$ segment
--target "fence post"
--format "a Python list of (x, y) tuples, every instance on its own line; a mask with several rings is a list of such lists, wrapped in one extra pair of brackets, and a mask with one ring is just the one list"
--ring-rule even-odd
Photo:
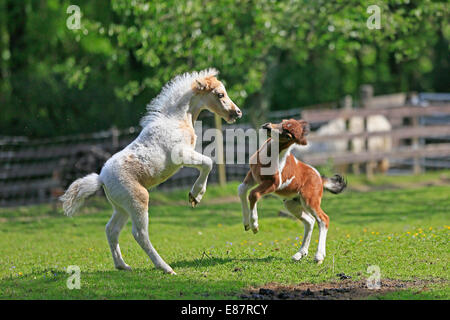
[[(343, 108), (347, 110), (349, 110), (353, 109), (353, 103), (352, 96), (350, 95), (346, 95), (343, 100)], [(361, 174), (360, 173), (359, 163), (353, 163), (351, 164), (352, 170), (352, 172), (357, 175)], [(352, 152), (354, 152), (354, 148), (353, 139), (348, 139), (347, 142), (347, 151)], [(349, 118), (347, 119), (346, 120), (346, 131), (348, 132), (350, 128), (350, 123), (351, 119)]]
[(226, 184), (226, 173), (224, 159), (223, 140), (222, 121), (220, 116), (216, 114), (214, 115), (215, 121), (215, 126), (218, 133), (216, 140), (217, 164), (219, 185), (221, 186), (225, 186)]
[[(414, 174), (420, 174), (422, 171), (420, 163), (420, 157), (416, 156), (413, 159), (413, 170)], [(413, 137), (412, 140), (412, 145), (413, 149), (419, 149), (419, 138), (417, 137)], [(412, 120), (411, 123), (413, 127), (418, 127), (419, 125), (419, 117), (415, 116), (410, 120)]]
[[(371, 104), (371, 101), (373, 97), (373, 86), (371, 85), (365, 84), (367, 85), (362, 85), (360, 88), (360, 103), (362, 108), (369, 108)], [(369, 161), (365, 164), (366, 174), (366, 175), (368, 179), (372, 179), (373, 177), (373, 173), (374, 165), (373, 161)], [(364, 139), (364, 147), (365, 151), (369, 152), (369, 138), (367, 137), (365, 138)], [(368, 117), (364, 117), (364, 132), (368, 132), (368, 128), (367, 124), (368, 120)]]
[(361, 85), (360, 90), (360, 103), (362, 108), (366, 108), (370, 107), (370, 104), (373, 97), (373, 86), (368, 84), (364, 84), (366, 85)]
[(116, 126), (112, 126), (110, 130), (111, 133), (112, 143), (113, 150), (116, 151), (119, 147), (119, 137), (120, 133)]

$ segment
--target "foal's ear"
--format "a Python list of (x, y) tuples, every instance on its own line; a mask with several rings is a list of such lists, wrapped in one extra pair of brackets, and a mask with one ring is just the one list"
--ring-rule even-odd
[(305, 136), (309, 133), (309, 125), (306, 121), (302, 120), (298, 120), (290, 119), (283, 123), (283, 129), (287, 130), (294, 138), (298, 144), (304, 145), (308, 144), (307, 143)]
[(304, 120), (300, 120), (298, 121), (303, 128), (303, 136), (307, 136), (310, 132), (310, 126), (308, 122)]
[(208, 87), (208, 83), (207, 83), (206, 79), (197, 79), (193, 82), (192, 87), (192, 89), (197, 92), (199, 92), (206, 91)]
[(211, 91), (218, 87), (220, 84), (220, 82), (216, 77), (212, 76), (208, 76), (208, 77), (197, 79), (193, 81), (192, 88), (194, 92), (202, 92)]

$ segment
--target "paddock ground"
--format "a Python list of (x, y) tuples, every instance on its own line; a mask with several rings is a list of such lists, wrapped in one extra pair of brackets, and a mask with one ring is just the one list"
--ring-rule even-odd
[[(259, 203), (260, 233), (244, 232), (241, 220), (241, 211), (236, 192), (238, 183), (231, 183), (225, 187), (209, 186), (203, 202), (195, 209), (189, 208), (187, 199), (188, 189), (168, 193), (151, 192), (150, 223), (150, 238), (160, 254), (177, 272), (178, 276), (169, 276), (155, 269), (131, 235), (131, 221), (127, 224), (120, 238), (121, 249), (126, 262), (134, 269), (130, 272), (118, 271), (114, 269), (104, 230), (112, 210), (102, 197), (90, 199), (78, 217), (70, 218), (64, 217), (60, 209), (54, 211), (50, 205), (0, 209), (0, 299), (175, 299), (312, 298), (308, 290), (316, 297), (346, 299), (450, 299), (449, 247), (450, 233), (450, 171), (441, 171), (417, 176), (396, 176), (378, 177), (369, 182), (364, 177), (348, 176), (349, 190), (340, 195), (325, 194), (322, 206), (331, 218), (327, 244), (327, 257), (322, 265), (316, 265), (313, 260), (318, 238), (318, 227), (314, 230), (309, 257), (296, 263), (290, 257), (298, 250), (303, 233), (303, 226), (298, 220), (277, 216), (283, 207), (280, 200), (269, 196)], [(364, 283), (370, 275), (366, 269), (372, 265), (379, 265), (382, 284), (393, 284), (388, 288), (363, 294), (344, 294), (351, 288), (364, 289)], [(65, 272), (70, 265), (79, 266), (81, 271), (81, 289), (69, 290), (65, 284), (69, 275)], [(269, 294), (258, 295), (262, 289), (274, 290)], [(341, 280), (337, 274), (344, 274), (352, 279)], [(329, 294), (338, 288), (343, 295)]]

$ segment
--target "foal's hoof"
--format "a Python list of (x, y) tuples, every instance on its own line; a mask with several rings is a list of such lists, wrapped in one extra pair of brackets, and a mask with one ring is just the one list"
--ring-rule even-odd
[(116, 266), (116, 269), (121, 270), (128, 271), (132, 271), (132, 268), (128, 265), (123, 265), (119, 266)]
[(298, 252), (292, 256), (292, 258), (294, 261), (298, 261), (307, 256), (308, 253), (306, 252), (307, 253), (303, 252)]
[(316, 254), (314, 258), (314, 259), (317, 264), (318, 265), (322, 264), (324, 260), (325, 256), (326, 255), (320, 254)]
[(259, 229), (259, 227), (255, 227), (257, 228), (252, 228), (252, 230), (254, 234), (258, 233)]
[(191, 192), (189, 192), (189, 201), (193, 209), (199, 202), (200, 201), (196, 201), (198, 200), (193, 196)]
[(250, 230), (250, 226), (248, 225), (244, 225), (244, 229), (245, 231), (249, 231)]
[(163, 273), (172, 275), (176, 275), (176, 273), (174, 271), (170, 266), (166, 265), (162, 266), (164, 265), (158, 265), (160, 266), (155, 266), (156, 269), (159, 270), (163, 271)]

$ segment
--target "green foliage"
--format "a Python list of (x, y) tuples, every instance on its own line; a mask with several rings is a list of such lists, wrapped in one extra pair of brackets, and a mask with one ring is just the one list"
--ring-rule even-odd
[(318, 166), (317, 169), (321, 174), (326, 176), (327, 177), (331, 177), (338, 171), (336, 170), (335, 169), (334, 162), (332, 158), (330, 158), (328, 159), (326, 164), (322, 166)]
[[(444, 1), (377, 1), (361, 0), (343, 1), (271, 0), (163, 1), (125, 0), (77, 1), (82, 13), (81, 30), (69, 30), (66, 26), (68, 0), (2, 0), (0, 4), (1, 11), (0, 28), (0, 101), (2, 108), (1, 135), (19, 134), (44, 136), (104, 129), (114, 124), (120, 127), (136, 125), (148, 101), (158, 93), (164, 83), (177, 74), (213, 66), (218, 68), (231, 96), (244, 109), (247, 118), (256, 123), (262, 122), (268, 110), (293, 108), (310, 104), (337, 100), (346, 94), (357, 96), (359, 86), (364, 83), (373, 83), (377, 94), (408, 90), (429, 91), (446, 91), (449, 82), (448, 47), (448, 3)], [(381, 30), (369, 30), (366, 25), (369, 14), (366, 7), (375, 4), (381, 8)]]

